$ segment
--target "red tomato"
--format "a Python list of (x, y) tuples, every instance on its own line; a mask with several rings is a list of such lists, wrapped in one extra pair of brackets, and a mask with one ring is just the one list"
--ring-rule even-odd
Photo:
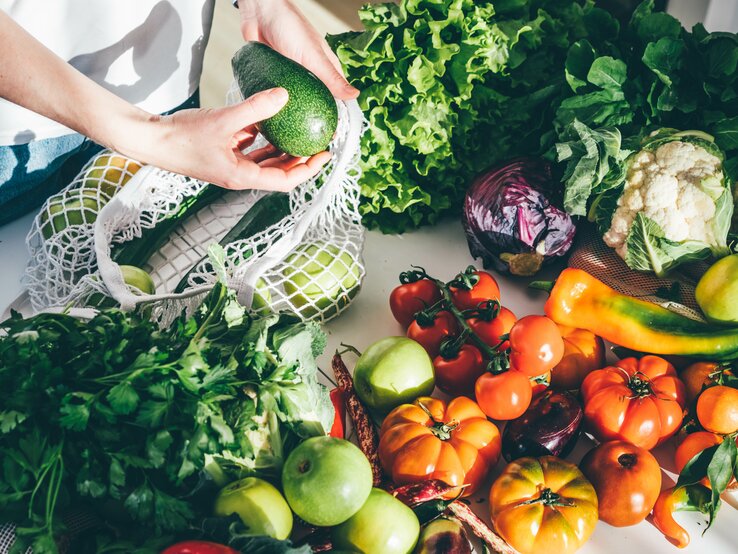
[(509, 334), (510, 348), (510, 364), (512, 368), (530, 376), (542, 375), (552, 370), (562, 359), (564, 352), (564, 343), (558, 328), (552, 320), (544, 316), (530, 315), (518, 320), (513, 326)]
[(507, 341), (501, 344), (500, 337), (509, 334), (517, 319), (513, 312), (502, 306), (497, 316), (489, 321), (482, 318), (474, 317), (468, 319), (467, 322), (475, 334), (484, 342), (490, 346), (503, 351), (506, 347)]
[(476, 380), (485, 372), (486, 364), (481, 351), (473, 345), (466, 344), (461, 347), (456, 357), (448, 359), (439, 354), (434, 360), (436, 386), (444, 392), (452, 396), (473, 396)]
[(473, 271), (472, 278), (476, 275), (476, 283), (469, 289), (458, 287), (450, 287), (453, 303), (460, 310), (467, 310), (476, 309), (480, 303), (490, 300), (500, 301), (500, 292), (498, 284), (492, 275), (484, 271)]
[(431, 281), (427, 279), (422, 279), (418, 281), (402, 284), (393, 289), (390, 295), (390, 306), (392, 313), (396, 320), (406, 328), (411, 324), (416, 313), (437, 302), (441, 299), (441, 294), (437, 286)]
[(239, 554), (238, 551), (225, 545), (206, 541), (184, 541), (170, 546), (160, 553), (163, 554)]
[(589, 373), (582, 383), (581, 392), (584, 403), (585, 423), (598, 441), (623, 440), (649, 450), (674, 435), (682, 423), (685, 400), (685, 387), (677, 376), (674, 366), (658, 356), (648, 355), (639, 360), (632, 357), (621, 360), (615, 365)]
[(450, 336), (455, 336), (458, 332), (458, 324), (454, 316), (449, 311), (442, 311), (437, 313), (431, 325), (427, 326), (423, 326), (416, 320), (411, 323), (407, 330), (407, 336), (422, 345), (428, 353), (431, 358), (436, 357), (439, 353), (440, 346), (444, 339)]
[(475, 396), (480, 407), (488, 417), (498, 420), (510, 420), (521, 416), (530, 405), (532, 398), (532, 387), (528, 376), (518, 371), (510, 370), (499, 374), (485, 373), (478, 379), (475, 385)]
[(329, 396), (334, 408), (334, 421), (331, 429), (329, 435), (336, 438), (345, 438), (346, 404), (345, 406), (346, 396), (345, 391), (339, 388), (335, 388), (330, 391)]

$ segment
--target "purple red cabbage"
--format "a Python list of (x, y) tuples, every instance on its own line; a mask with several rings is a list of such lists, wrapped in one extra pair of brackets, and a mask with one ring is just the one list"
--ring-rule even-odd
[(544, 265), (567, 254), (572, 245), (576, 231), (576, 227), (571, 217), (561, 207), (561, 183), (553, 177), (552, 165), (542, 158), (518, 158), (480, 174), (467, 190), (463, 208), (463, 222), (471, 254), (476, 258), (481, 258), (486, 268), (492, 267), (500, 271), (520, 275), (533, 275)]

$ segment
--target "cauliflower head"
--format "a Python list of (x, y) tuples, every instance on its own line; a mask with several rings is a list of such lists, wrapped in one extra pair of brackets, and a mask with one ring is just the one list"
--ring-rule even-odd
[(719, 257), (728, 254), (727, 238), (733, 210), (732, 189), (722, 167), (722, 154), (706, 134), (694, 131), (679, 132), (665, 129), (654, 134), (644, 142), (642, 149), (628, 158), (622, 184), (606, 193), (609, 199), (597, 204), (596, 209), (610, 216), (602, 219), (609, 222), (609, 227), (602, 228), (604, 242), (618, 253), (631, 268), (663, 275), (678, 264), (707, 257), (711, 254)]

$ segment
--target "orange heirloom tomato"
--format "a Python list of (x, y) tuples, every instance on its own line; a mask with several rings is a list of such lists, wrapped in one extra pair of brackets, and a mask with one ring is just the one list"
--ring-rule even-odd
[(562, 360), (554, 367), (551, 373), (551, 387), (560, 390), (568, 390), (579, 389), (583, 380), (590, 372), (603, 367), (605, 362), (605, 352), (603, 340), (590, 331), (561, 325), (557, 325), (564, 343), (564, 352)]
[(575, 552), (589, 539), (598, 520), (598, 501), (596, 493), (592, 485), (575, 465), (553, 456), (547, 456), (539, 458), (523, 457), (510, 463), (491, 487), (489, 498), (492, 523), (499, 534), (511, 546), (522, 554), (567, 554)]
[(391, 411), (384, 420), (380, 430), (379, 456), (383, 467), (397, 486), (432, 479), (439, 479), (453, 486), (469, 485), (462, 491), (465, 497), (477, 490), (489, 471), (498, 461), (501, 450), (501, 438), (497, 426), (488, 420), (477, 404), (467, 397), (458, 397), (447, 403), (437, 398), (420, 397), (412, 404), (403, 404)]
[(675, 368), (663, 358), (647, 355), (640, 359), (628, 358), (619, 361), (616, 365), (592, 372), (583, 381), (581, 391), (584, 402), (585, 421), (590, 431), (598, 441), (623, 440), (649, 450), (668, 439), (677, 432), (682, 421), (685, 402), (684, 386), (677, 376)]
[(553, 369), (562, 359), (564, 352), (564, 343), (558, 328), (554, 322), (545, 316), (532, 315), (521, 318), (514, 324), (509, 334), (510, 352), (510, 367), (524, 373), (529, 376), (536, 376), (544, 374)]
[(738, 389), (722, 385), (718, 385), (707, 389), (699, 395), (696, 408), (697, 417), (701, 425), (708, 431), (720, 434), (731, 434), (738, 431)]

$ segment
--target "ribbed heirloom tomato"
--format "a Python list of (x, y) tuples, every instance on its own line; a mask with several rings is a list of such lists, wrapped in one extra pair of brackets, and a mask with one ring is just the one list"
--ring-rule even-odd
[(684, 385), (678, 378), (674, 367), (663, 358), (647, 355), (640, 359), (628, 358), (621, 360), (616, 364), (590, 373), (582, 384), (581, 391), (584, 402), (585, 423), (598, 441), (624, 440), (650, 450), (676, 433), (682, 421), (685, 401)]
[(581, 470), (594, 486), (597, 494), (599, 506), (599, 518), (609, 524), (618, 527), (634, 525), (644, 520), (651, 511), (661, 491), (661, 470), (658, 462), (648, 450), (624, 441), (611, 441), (600, 445), (588, 452), (580, 463)]
[(551, 373), (551, 386), (556, 389), (565, 390), (579, 389), (583, 380), (590, 372), (603, 367), (605, 360), (605, 352), (603, 340), (590, 331), (561, 325), (557, 325), (564, 343), (564, 353), (562, 359), (553, 369)]
[(491, 487), (489, 498), (492, 523), (501, 537), (522, 554), (569, 554), (574, 552), (588, 540), (598, 520), (598, 500), (593, 486), (576, 466), (551, 455), (539, 458), (523, 457), (510, 463)]
[(491, 467), (495, 465), (500, 456), (501, 440), (497, 426), (488, 420), (474, 401), (465, 397), (458, 397), (446, 404), (443, 400), (427, 397), (420, 397), (412, 404), (404, 404), (394, 409), (385, 419), (380, 430), (379, 458), (384, 469), (396, 484), (400, 485), (431, 479), (439, 479), (453, 486), (470, 485), (464, 489), (463, 496), (468, 496), (477, 490)]

